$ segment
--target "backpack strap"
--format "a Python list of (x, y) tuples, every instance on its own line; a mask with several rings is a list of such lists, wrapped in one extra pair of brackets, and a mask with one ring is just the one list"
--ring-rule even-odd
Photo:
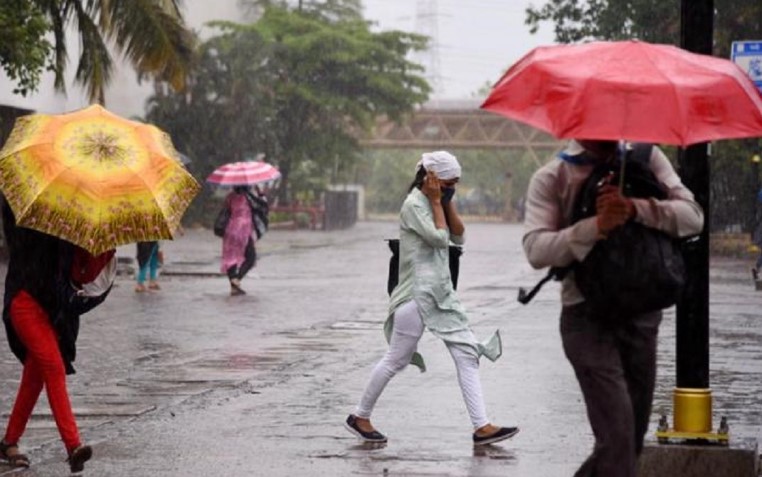
[(562, 151), (557, 155), (558, 159), (562, 160), (569, 163), (576, 165), (585, 165), (594, 164), (594, 161), (587, 156), (583, 153), (572, 155)]
[(546, 283), (551, 280), (561, 281), (571, 269), (571, 265), (566, 267), (551, 267), (545, 277), (540, 280), (528, 293), (523, 287), (520, 287), (518, 293), (518, 301), (524, 305), (528, 304)]

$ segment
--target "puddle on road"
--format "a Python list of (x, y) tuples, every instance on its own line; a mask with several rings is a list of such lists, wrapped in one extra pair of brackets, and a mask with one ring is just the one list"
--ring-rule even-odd
[(513, 461), (517, 460), (513, 450), (506, 449), (498, 446), (484, 446), (480, 447), (474, 447), (473, 452), (473, 457), (483, 457), (494, 460), (509, 461)]
[(370, 330), (377, 331), (383, 327), (383, 321), (339, 321), (329, 326), (330, 329), (337, 330)]
[(213, 260), (206, 260), (204, 261), (173, 261), (168, 263), (168, 265), (178, 265), (187, 266), (208, 265), (213, 265), (217, 263), (217, 261)]
[(154, 352), (135, 358), (133, 364), (136, 366), (142, 365), (158, 359), (162, 356), (160, 352)]
[[(331, 459), (368, 459), (379, 462), (432, 462), (436, 463), (453, 462), (461, 462), (463, 458), (448, 458), (441, 454), (432, 455), (428, 454), (416, 454), (413, 452), (407, 451), (398, 455), (394, 454), (382, 454), (374, 452), (385, 449), (382, 447), (369, 449), (360, 445), (351, 446), (348, 451), (332, 453), (320, 453), (308, 454), (308, 458)], [(373, 452), (368, 453), (369, 450)]]
[(267, 347), (267, 351), (277, 354), (282, 357), (284, 352), (288, 354), (299, 353), (309, 351), (324, 352), (328, 351), (332, 352), (338, 350), (334, 343), (328, 343), (312, 340), (300, 340), (297, 342), (283, 345)]
[(289, 244), (288, 247), (291, 249), (301, 250), (308, 249), (316, 249), (321, 248), (332, 247), (336, 244), (333, 240), (321, 243), (299, 242), (294, 242)]
[(204, 359), (188, 362), (186, 367), (207, 368), (223, 370), (242, 370), (269, 369), (273, 363), (280, 361), (280, 357), (247, 354), (241, 353), (237, 353), (213, 359)]
[(518, 290), (519, 287), (514, 285), (508, 286), (509, 285), (489, 284), (484, 284), (482, 285), (466, 286), (457, 290), (461, 293), (479, 291), (511, 291)]

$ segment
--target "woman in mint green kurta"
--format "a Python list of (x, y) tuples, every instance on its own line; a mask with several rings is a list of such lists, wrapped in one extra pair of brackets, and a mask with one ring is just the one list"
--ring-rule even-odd
[(421, 370), (425, 370), (423, 359), (415, 350), (425, 328), (443, 340), (456, 365), (459, 383), (474, 430), (473, 439), (475, 445), (490, 444), (513, 436), (518, 432), (518, 428), (493, 426), (487, 418), (478, 371), (479, 359), (482, 354), (494, 362), (501, 354), (500, 336), (496, 331), (487, 341), (479, 342), (470, 329), (465, 311), (453, 289), (449, 267), (449, 243), (463, 244), (464, 226), (451, 199), (460, 176), (460, 166), (454, 156), (444, 151), (424, 154), (417, 167), (416, 178), (400, 211), (400, 242), (399, 281), (392, 293), (385, 331), (389, 345), (388, 351), (374, 369), (356, 411), (347, 418), (346, 427), (365, 441), (386, 442), (386, 437), (374, 429), (370, 422), (370, 415), (381, 392), (394, 375), (410, 363), (416, 364)]
[[(469, 327), (468, 318), (453, 288), (449, 266), (449, 244), (464, 245), (463, 235), (455, 235), (446, 228), (438, 229), (434, 225), (432, 208), (428, 198), (418, 188), (413, 188), (402, 206), (400, 217), (399, 281), (391, 296), (389, 312), (384, 329), (388, 342), (391, 337), (394, 324), (394, 313), (402, 305), (412, 300), (416, 302), (423, 323), (427, 329), (447, 343), (458, 343), (477, 357), (483, 355), (493, 361), (501, 356), (501, 340), (497, 330), (486, 342), (477, 342)], [(410, 362), (424, 371), (425, 367), (422, 357), (416, 352)]]

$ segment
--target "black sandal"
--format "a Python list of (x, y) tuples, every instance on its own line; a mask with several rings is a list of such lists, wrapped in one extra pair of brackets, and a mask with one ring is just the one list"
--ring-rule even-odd
[(231, 296), (232, 296), (246, 295), (246, 293), (240, 286), (240, 280), (236, 278), (236, 282), (232, 281), (235, 279), (230, 279), (231, 291)]
[(70, 471), (73, 473), (78, 473), (83, 471), (85, 462), (89, 460), (92, 456), (92, 448), (87, 445), (80, 445), (70, 452), (67, 461), (70, 466)]
[[(29, 458), (25, 455), (18, 452), (18, 446), (15, 444), (8, 444), (3, 441), (0, 441), (0, 460), (6, 461), (8, 465), (15, 468), (28, 468), (30, 464)], [(13, 454), (7, 453), (12, 449), (17, 451)]]

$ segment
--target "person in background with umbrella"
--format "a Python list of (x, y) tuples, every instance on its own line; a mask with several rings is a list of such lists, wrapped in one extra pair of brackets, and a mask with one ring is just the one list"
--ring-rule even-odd
[(370, 417), (377, 400), (392, 377), (412, 362), (425, 371), (423, 359), (416, 351), (418, 343), (426, 328), (443, 340), (456, 365), (458, 381), (474, 430), (472, 436), (474, 445), (487, 445), (513, 437), (519, 431), (517, 427), (501, 427), (491, 424), (486, 412), (479, 375), (479, 359), (482, 355), (493, 361), (500, 357), (502, 350), (499, 333), (495, 332), (489, 340), (479, 343), (470, 328), (465, 311), (453, 289), (448, 262), (450, 241), (462, 245), (465, 228), (452, 200), (456, 184), (461, 176), (461, 167), (455, 157), (444, 150), (424, 154), (416, 169), (416, 175), (400, 213), (400, 237), (399, 280), (391, 295), (389, 311), (385, 327), (389, 347), (385, 355), (375, 367), (355, 411), (346, 418), (345, 428), (366, 442), (384, 443), (388, 439), (372, 426)]
[[(266, 230), (268, 223), (267, 216), (269, 208), (266, 199), (259, 189), (259, 185), (273, 183), (282, 177), (277, 167), (262, 161), (264, 154), (259, 154), (256, 161), (243, 161), (224, 164), (213, 171), (206, 179), (208, 183), (222, 187), (234, 187), (226, 197), (224, 205), (231, 212), (226, 226), (222, 220), (219, 230), (224, 227), (221, 271), (229, 277), (232, 296), (246, 294), (240, 285), (241, 280), (255, 264), (256, 260), (255, 240), (260, 238)], [(220, 234), (215, 224), (216, 234)], [(256, 239), (251, 235), (256, 231)], [(251, 192), (253, 186), (256, 192)]]
[(124, 119), (96, 104), (83, 109), (58, 115), (34, 114), (17, 118), (14, 127), (0, 152), (0, 189), (3, 199), (3, 222), (10, 258), (6, 280), (3, 319), (11, 349), (24, 366), (18, 393), (0, 449), (0, 456), (15, 466), (27, 467), (30, 459), (20, 455), (18, 444), (39, 395), (44, 386), (58, 428), (67, 451), (70, 470), (78, 473), (92, 454), (92, 448), (82, 444), (66, 388), (66, 373), (72, 374), (80, 316), (104, 300), (116, 274), (115, 248), (123, 244), (172, 238), (184, 211), (201, 186), (182, 166), (169, 136), (154, 126)]
[(249, 186), (235, 186), (225, 199), (224, 204), (230, 211), (230, 216), (223, 239), (221, 271), (226, 274), (229, 280), (231, 289), (231, 296), (242, 295), (246, 293), (241, 287), (241, 280), (255, 264), (256, 260), (255, 240), (253, 236), (254, 228), (254, 220), (249, 198), (247, 196), (252, 193)]
[[(572, 272), (562, 282), (560, 329), (564, 351), (574, 370), (580, 385), (595, 438), (595, 450), (575, 474), (576, 477), (635, 477), (637, 458), (643, 447), (643, 441), (648, 425), (655, 382), (657, 334), (662, 315), (661, 310), (627, 318), (622, 326), (612, 326), (593, 316), (576, 286)], [(582, 261), (598, 240), (605, 238), (608, 233), (631, 219), (677, 238), (698, 234), (703, 228), (703, 212), (690, 191), (684, 186), (667, 158), (657, 146), (652, 148), (649, 166), (667, 193), (667, 200), (637, 199), (622, 196), (615, 184), (601, 187), (596, 204), (597, 215), (571, 223), (576, 194), (595, 165), (614, 159), (619, 146), (618, 141), (588, 140), (572, 140), (558, 158), (535, 172), (530, 181), (526, 204), (524, 247), (529, 263), (536, 268), (569, 266), (575, 261)]]
[[(76, 355), (76, 343), (79, 327), (79, 314), (103, 301), (115, 276), (115, 249), (95, 256), (68, 242), (50, 235), (18, 226), (9, 205), (3, 199), (2, 212), (4, 231), (8, 246), (9, 260), (5, 286), (3, 320), (11, 349), (24, 366), (17, 396), (0, 447), (0, 457), (14, 467), (29, 467), (29, 459), (19, 452), (18, 445), (43, 387), (46, 391), (51, 410), (67, 452), (71, 472), (83, 471), (84, 463), (92, 457), (92, 449), (82, 443), (67, 391), (66, 374), (74, 374), (72, 364)], [(86, 309), (76, 310), (69, 306), (67, 291), (84, 296), (83, 284), (95, 283), (100, 274), (110, 274), (100, 278), (101, 284), (96, 292), (88, 291), (93, 297)], [(72, 283), (79, 288), (70, 290)]]
[[(150, 241), (148, 242), (138, 242), (136, 247), (137, 249), (137, 259), (139, 268), (136, 280), (137, 282), (135, 289), (135, 293), (141, 293), (150, 290), (161, 290), (157, 280), (159, 265), (161, 261), (161, 255), (159, 241)], [(148, 278), (148, 285), (144, 284)]]

